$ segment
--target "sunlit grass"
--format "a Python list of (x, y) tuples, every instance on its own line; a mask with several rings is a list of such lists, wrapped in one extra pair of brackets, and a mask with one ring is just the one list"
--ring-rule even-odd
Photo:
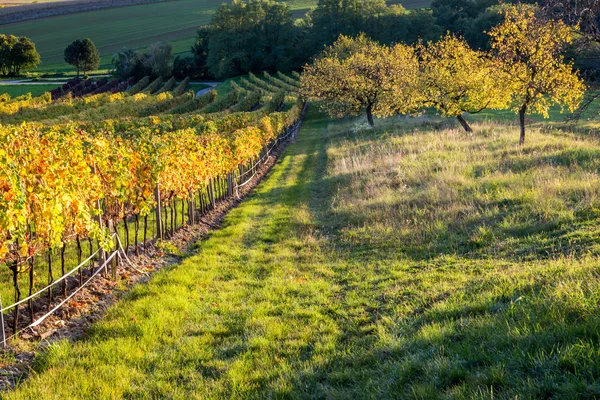
[(594, 138), (535, 127), (530, 130), (526, 146), (519, 148), (517, 127), (494, 123), (474, 123), (475, 134), (468, 135), (445, 122), (423, 118), (377, 121), (378, 128), (367, 129), (357, 120), (332, 121), (312, 110), (297, 142), (288, 148), (270, 175), (251, 197), (230, 213), (221, 229), (196, 245), (198, 253), (136, 288), (78, 343), (56, 343), (38, 357), (34, 372), (9, 398), (367, 398), (463, 399), (592, 398), (600, 396), (600, 355), (599, 274), (600, 146)]
[(31, 93), (34, 97), (55, 89), (61, 85), (55, 84), (33, 84), (31, 85), (0, 85), (0, 95), (6, 93), (10, 95), (12, 99), (13, 98), (29, 93)]

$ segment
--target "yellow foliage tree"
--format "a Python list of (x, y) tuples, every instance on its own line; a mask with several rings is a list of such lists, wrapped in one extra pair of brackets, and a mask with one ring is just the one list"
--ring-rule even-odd
[(525, 115), (533, 113), (540, 114), (547, 118), (550, 106), (557, 103), (564, 110), (574, 111), (582, 100), (586, 88), (582, 80), (574, 70), (571, 63), (565, 63), (564, 58), (561, 54), (565, 46), (573, 42), (573, 31), (561, 21), (545, 20), (537, 16), (535, 8), (524, 5), (518, 5), (507, 10), (505, 14), (505, 21), (490, 31), (492, 50), (503, 72), (507, 76), (506, 86), (511, 88), (514, 111), (519, 114), (520, 128), (520, 145), (525, 142)]
[(471, 127), (463, 117), (463, 113), (477, 113), (487, 109), (504, 109), (510, 106), (510, 93), (502, 82), (501, 74), (495, 62), (484, 53), (471, 49), (465, 40), (449, 34), (440, 41), (418, 46), (421, 61), (420, 66), (421, 92), (425, 106), (434, 107), (445, 116), (456, 117), (466, 132), (472, 132)]
[(382, 46), (362, 34), (355, 38), (341, 35), (333, 45), (325, 49), (312, 65), (306, 65), (301, 78), (301, 92), (304, 97), (323, 102), (320, 105), (332, 116), (338, 117), (359, 115), (365, 110), (369, 124), (374, 125), (373, 116), (384, 117), (401, 112), (411, 112), (418, 103), (412, 94), (414, 90), (418, 71), (418, 62), (412, 48), (402, 45), (392, 47)]

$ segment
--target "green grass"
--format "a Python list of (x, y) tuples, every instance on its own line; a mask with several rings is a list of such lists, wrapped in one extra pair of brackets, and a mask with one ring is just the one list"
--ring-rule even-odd
[(542, 128), (529, 129), (526, 146), (519, 149), (517, 128), (498, 123), (476, 122), (474, 135), (430, 119), (377, 121), (377, 129), (366, 129), (362, 120), (332, 121), (312, 109), (297, 141), (286, 150), (266, 181), (224, 220), (223, 227), (195, 246), (198, 252), (132, 290), (77, 343), (59, 342), (40, 354), (30, 377), (5, 398), (241, 398), (472, 399), (595, 398), (600, 396), (600, 290), (599, 252), (600, 226), (600, 145), (593, 138)]
[(188, 85), (188, 90), (192, 90), (196, 93), (201, 90), (206, 88), (210, 86), (207, 85), (194, 83)]
[(393, 4), (400, 4), (407, 9), (411, 9), (422, 8), (430, 7), (432, 0), (391, 0), (393, 1), (388, 1), (388, 3)]
[(54, 89), (60, 86), (56, 84), (45, 84), (41, 85), (0, 85), (0, 94), (7, 93), (13, 98), (30, 92), (33, 96), (38, 96), (44, 93)]

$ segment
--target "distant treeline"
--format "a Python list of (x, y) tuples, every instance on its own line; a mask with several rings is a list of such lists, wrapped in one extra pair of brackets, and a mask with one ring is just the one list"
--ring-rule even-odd
[(428, 9), (407, 10), (401, 4), (387, 5), (385, 0), (361, 0), (357, 1), (319, 0), (317, 7), (300, 20), (294, 20), (291, 10), (286, 4), (272, 1), (249, 0), (232, 2), (219, 7), (209, 25), (199, 30), (196, 42), (192, 49), (193, 57), (175, 59), (174, 72), (180, 75), (191, 75), (217, 78), (221, 79), (246, 73), (250, 71), (287, 71), (300, 68), (327, 45), (331, 45), (340, 35), (355, 36), (362, 32), (382, 44), (404, 43), (413, 44), (420, 40), (425, 42), (438, 39), (448, 31), (465, 38), (473, 48), (489, 48), (487, 30), (501, 22), (504, 14), (503, 7), (518, 0), (505, 1), (501, 5), (499, 0), (434, 0)]
[(76, 0), (72, 1), (66, 1), (46, 3), (40, 3), (0, 8), (0, 25), (47, 17), (80, 12), (110, 8), (143, 4), (164, 2), (173, 0)]

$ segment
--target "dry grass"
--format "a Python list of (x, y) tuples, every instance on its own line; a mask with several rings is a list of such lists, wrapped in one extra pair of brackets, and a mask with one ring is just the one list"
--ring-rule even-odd
[[(479, 123), (474, 126), (477, 134), (469, 135), (458, 129), (428, 130), (430, 124), (419, 121), (400, 124), (388, 121), (366, 136), (361, 134), (341, 137), (329, 151), (330, 163), (328, 172), (334, 178), (342, 180), (344, 188), (334, 195), (334, 210), (342, 215), (351, 210), (353, 224), (342, 229), (352, 234), (348, 241), (364, 232), (373, 243), (394, 245), (404, 248), (409, 252), (416, 245), (418, 251), (427, 242), (434, 251), (470, 251), (476, 248), (487, 254), (506, 254), (521, 251), (523, 256), (538, 256), (557, 249), (552, 246), (526, 249), (519, 245), (520, 239), (536, 231), (572, 224), (596, 214), (600, 199), (600, 146), (596, 140), (538, 128), (530, 129), (527, 145), (523, 148), (517, 147), (518, 130), (499, 123)], [(352, 131), (352, 126), (340, 125), (331, 130), (339, 132)], [(567, 251), (577, 251), (571, 247)]]

